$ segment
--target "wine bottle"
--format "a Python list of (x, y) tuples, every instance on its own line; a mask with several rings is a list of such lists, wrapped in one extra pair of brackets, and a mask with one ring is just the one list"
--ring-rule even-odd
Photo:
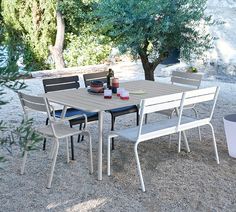
[(111, 69), (108, 70), (107, 79), (107, 88), (110, 89), (111, 89), (112, 86), (111, 79), (112, 78), (114, 77), (114, 71)]

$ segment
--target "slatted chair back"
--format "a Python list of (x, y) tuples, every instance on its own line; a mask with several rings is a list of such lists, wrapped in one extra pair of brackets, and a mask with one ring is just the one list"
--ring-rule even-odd
[[(142, 130), (144, 118), (146, 114), (157, 112), (170, 109), (176, 108), (178, 116), (178, 121), (175, 126), (176, 128), (176, 133), (182, 126), (187, 123), (182, 123), (183, 111), (184, 107), (194, 104), (202, 103), (211, 101), (213, 102), (212, 107), (209, 111), (210, 115), (207, 117), (202, 118), (197, 120), (199, 122), (204, 120), (209, 123), (212, 118), (216, 103), (219, 91), (219, 87), (210, 87), (212, 88), (207, 88), (190, 91), (187, 92), (168, 95), (141, 100), (139, 114), (140, 112), (140, 123), (137, 138), (138, 141), (140, 139), (143, 140), (145, 139), (145, 134), (142, 134)], [(192, 121), (195, 122), (196, 118)], [(166, 121), (168, 122), (170, 119)]]
[[(179, 118), (178, 128), (180, 127), (182, 119), (183, 108), (190, 105), (195, 104), (203, 103), (206, 102), (213, 102), (211, 107), (208, 111), (210, 112), (210, 115), (200, 119), (198, 119), (198, 121), (205, 120), (207, 120), (209, 123), (212, 118), (214, 111), (220, 88), (218, 87), (209, 87), (211, 88), (206, 88), (190, 91), (185, 92), (183, 95), (183, 99), (180, 107)], [(207, 113), (204, 114), (207, 115)]]
[(18, 95), (22, 105), (23, 109), (26, 115), (27, 111), (36, 111), (43, 112), (47, 113), (47, 106), (43, 97), (34, 96), (22, 93), (23, 92), (18, 92)]
[(79, 81), (79, 77), (77, 76), (71, 76), (67, 77), (54, 78), (48, 79), (43, 79), (43, 84), (45, 92), (46, 93), (55, 91), (71, 89), (78, 89), (80, 86)]
[(198, 88), (200, 87), (201, 82), (202, 78), (202, 74), (191, 73), (185, 72), (173, 71), (172, 73), (171, 80), (172, 84), (179, 84), (193, 87)]
[(174, 94), (157, 97), (145, 99), (141, 100), (139, 113), (140, 117), (140, 123), (137, 138), (137, 140), (142, 139), (143, 136), (146, 136), (144, 135), (142, 135), (142, 129), (145, 116), (147, 114), (161, 111), (176, 108), (180, 108), (182, 101), (183, 93), (176, 93), (178, 94)]
[(42, 112), (46, 114), (51, 122), (50, 121), (50, 126), (52, 130), (54, 136), (56, 136), (56, 133), (54, 128), (54, 124), (56, 120), (55, 117), (55, 112), (52, 106), (51, 107), (47, 99), (47, 98), (25, 94), (21, 92), (18, 92), (18, 95), (23, 108), (25, 118), (27, 119), (28, 117), (28, 113), (31, 112), (35, 111), (36, 112)]
[(107, 81), (107, 79), (108, 71), (103, 71), (105, 72), (100, 72), (94, 73), (84, 74), (83, 77), (84, 79), (85, 87), (89, 86), (91, 81), (95, 80), (99, 80), (103, 82), (104, 83), (108, 82)]

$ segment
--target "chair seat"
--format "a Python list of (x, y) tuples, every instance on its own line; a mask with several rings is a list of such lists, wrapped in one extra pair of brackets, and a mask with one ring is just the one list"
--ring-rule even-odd
[[(54, 124), (54, 126), (55, 132), (58, 138), (63, 138), (72, 136), (78, 134), (82, 133), (83, 131), (77, 129), (71, 128), (71, 127), (64, 124), (60, 124), (62, 123), (58, 124)], [(54, 137), (54, 135), (52, 131), (52, 129), (50, 125), (46, 125), (46, 126), (39, 128), (36, 129), (38, 132), (42, 134), (50, 137)]]
[[(66, 113), (65, 117), (70, 117), (75, 115), (86, 114), (88, 121), (89, 122), (93, 121), (98, 120), (98, 113), (94, 112), (90, 112), (82, 110), (72, 108), (68, 108)], [(81, 124), (79, 123), (84, 123), (84, 118), (83, 116), (75, 119), (70, 120), (70, 122), (72, 125)], [(62, 110), (56, 110), (55, 112), (55, 116), (58, 118), (60, 118), (62, 113)]]
[[(175, 133), (177, 132), (176, 125), (177, 127), (178, 117), (173, 117), (175, 118), (162, 120), (161, 121), (154, 123), (143, 125), (141, 134), (139, 142), (140, 141), (149, 140), (155, 138)], [(118, 135), (125, 138), (136, 143), (138, 134), (139, 126), (131, 128), (123, 129), (111, 132), (112, 135)], [(199, 122), (198, 121), (198, 120), (194, 118), (182, 116), (182, 119), (181, 124), (186, 124), (185, 130), (192, 127), (187, 126), (189, 125), (193, 125), (189, 123)]]
[(131, 105), (133, 106), (120, 107), (122, 108), (116, 108), (111, 110), (105, 111), (111, 113), (112, 115), (117, 116), (123, 115), (136, 112), (138, 111), (138, 109), (136, 105)]

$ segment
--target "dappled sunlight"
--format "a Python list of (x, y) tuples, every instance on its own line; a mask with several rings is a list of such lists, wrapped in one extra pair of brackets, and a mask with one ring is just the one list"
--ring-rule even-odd
[(224, 62), (229, 63), (232, 58), (236, 58), (236, 49), (234, 49), (230, 43), (222, 39), (221, 39), (217, 41), (217, 47), (221, 57)]
[(106, 203), (106, 199), (104, 198), (97, 198), (99, 199), (94, 199), (90, 200), (80, 203), (73, 205), (75, 206), (70, 207), (65, 210), (66, 212), (81, 211), (81, 212), (83, 211), (87, 211), (97, 208), (97, 209), (102, 206)]
[(96, 198), (98, 199), (93, 199), (82, 202), (79, 202), (82, 200), (78, 199), (75, 199), (69, 200), (62, 202), (54, 202), (49, 204), (49, 205), (45, 208), (49, 210), (56, 209), (66, 208), (65, 210), (66, 212), (81, 211), (89, 211), (93, 209), (98, 208), (104, 205), (108, 202), (106, 198)]
[[(144, 72), (142, 66), (140, 62), (131, 62), (133, 63), (127, 62), (123, 62), (112, 66), (111, 67), (114, 71), (115, 72), (115, 76), (119, 78), (121, 82), (122, 81), (135, 80), (138, 78), (139, 79), (144, 79)], [(125, 69), (125, 73), (124, 75), (124, 71)]]

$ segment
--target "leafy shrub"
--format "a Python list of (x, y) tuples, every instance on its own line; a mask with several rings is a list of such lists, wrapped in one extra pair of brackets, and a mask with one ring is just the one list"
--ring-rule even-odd
[(92, 34), (88, 34), (85, 32), (81, 34), (77, 36), (77, 35), (71, 33), (66, 35), (66, 39), (67, 47), (64, 51), (64, 56), (67, 67), (78, 66), (95, 64), (99, 64), (105, 61), (108, 57), (111, 49), (111, 45), (105, 44), (103, 44), (103, 41), (104, 37), (102, 36), (98, 37), (97, 35)]

